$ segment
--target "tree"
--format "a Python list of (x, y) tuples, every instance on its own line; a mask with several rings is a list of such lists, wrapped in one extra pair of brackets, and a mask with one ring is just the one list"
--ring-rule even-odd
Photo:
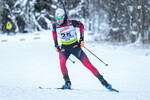
[[(81, 19), (82, 21), (85, 25), (85, 29), (94, 32), (98, 34), (97, 40), (99, 41), (102, 40), (114, 42), (135, 43), (150, 43), (150, 0), (64, 0), (62, 1), (66, 1), (65, 6), (67, 12), (69, 17), (73, 19)], [(57, 0), (2, 0), (6, 2), (5, 3), (3, 9), (3, 19), (3, 23), (6, 23), (6, 20), (11, 20), (15, 26), (14, 29), (15, 32), (19, 32), (18, 18), (24, 21), (24, 26), (25, 30), (29, 32), (32, 31), (43, 30), (48, 29), (55, 20), (54, 14), (56, 9), (59, 7), (59, 8), (63, 8), (62, 4), (57, 2)], [(2, 14), (1, 12), (0, 10), (0, 14)], [(2, 19), (2, 18), (0, 18), (1, 21)]]

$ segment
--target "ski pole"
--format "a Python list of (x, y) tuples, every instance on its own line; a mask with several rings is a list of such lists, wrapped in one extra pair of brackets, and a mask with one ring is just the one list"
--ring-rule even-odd
[(66, 17), (68, 18), (65, 6), (66, 2), (65, 0), (64, 1), (64, 3), (62, 0), (58, 0), (58, 2), (60, 2), (63, 6), (63, 8), (65, 12)]
[(75, 63), (75, 61), (74, 61), (69, 58), (68, 59), (73, 63)]
[(84, 46), (83, 47), (88, 51), (99, 60), (104, 64), (106, 65), (104, 66), (108, 66), (109, 65), (104, 62), (98, 57), (88, 49)]

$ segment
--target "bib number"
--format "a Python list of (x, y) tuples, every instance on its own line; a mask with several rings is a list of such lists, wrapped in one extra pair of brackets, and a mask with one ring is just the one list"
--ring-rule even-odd
[(70, 33), (62, 33), (61, 35), (61, 39), (65, 39), (65, 41), (67, 41), (74, 37), (75, 36)]
[(67, 38), (71, 37), (71, 34), (69, 33), (63, 33), (62, 32), (61, 37), (66, 39)]

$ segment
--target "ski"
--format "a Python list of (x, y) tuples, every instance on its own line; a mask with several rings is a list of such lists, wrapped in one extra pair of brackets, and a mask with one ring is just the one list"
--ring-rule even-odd
[(119, 94), (119, 91), (113, 88), (110, 88), (109, 91), (114, 92), (118, 92)]
[(59, 88), (49, 88), (39, 87), (39, 89), (53, 89), (66, 90), (75, 90), (71, 88), (71, 89)]
[[(59, 88), (51, 88), (39, 87), (39, 89), (52, 89), (65, 90), (75, 90), (71, 88), (71, 89)], [(118, 92), (119, 94), (119, 91), (113, 88), (109, 89), (110, 92)], [(77, 90), (79, 90), (78, 88)]]

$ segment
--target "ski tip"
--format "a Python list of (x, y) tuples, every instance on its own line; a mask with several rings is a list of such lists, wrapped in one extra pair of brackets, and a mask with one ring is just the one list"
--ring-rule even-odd
[(115, 91), (119, 93), (119, 90), (114, 89)]
[(115, 89), (111, 88), (112, 89), (108, 89), (110, 90), (108, 91), (115, 92), (119, 93), (119, 91)]

